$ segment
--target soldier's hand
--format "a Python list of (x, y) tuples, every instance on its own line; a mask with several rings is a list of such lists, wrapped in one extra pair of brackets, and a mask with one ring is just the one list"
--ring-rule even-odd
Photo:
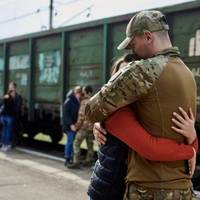
[(196, 152), (194, 148), (193, 147), (194, 155), (188, 162), (189, 162), (189, 173), (191, 177), (192, 177), (195, 171), (196, 163)]
[(107, 132), (105, 131), (106, 130), (102, 128), (100, 124), (101, 123), (96, 122), (98, 123), (94, 123), (93, 129), (93, 133), (96, 141), (97, 141), (99, 145), (105, 144), (106, 140), (105, 134), (106, 136)]

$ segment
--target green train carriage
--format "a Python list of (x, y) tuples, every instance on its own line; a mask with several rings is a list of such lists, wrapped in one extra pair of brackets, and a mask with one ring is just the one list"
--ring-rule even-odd
[[(25, 131), (30, 137), (34, 137), (39, 131), (50, 136), (53, 142), (56, 143), (62, 138), (62, 128), (61, 124), (62, 112), (62, 105), (67, 91), (76, 85), (92, 85), (96, 90), (108, 80), (110, 68), (114, 59), (124, 53), (124, 51), (118, 51), (116, 47), (124, 37), (127, 23), (133, 14), (129, 14), (120, 16), (94, 21), (53, 30), (35, 33), (13, 38), (1, 40), (0, 43), (0, 97), (6, 92), (8, 84), (11, 80), (16, 82), (24, 99), (23, 126)], [(200, 23), (198, 19), (200, 18), (200, 0), (196, 1), (158, 9), (166, 14), (168, 22), (170, 26), (170, 34), (173, 44), (179, 47), (183, 59), (193, 72), (198, 86), (198, 94), (197, 101), (198, 105), (197, 122), (197, 130), (200, 131), (200, 109), (199, 105), (200, 101)]]

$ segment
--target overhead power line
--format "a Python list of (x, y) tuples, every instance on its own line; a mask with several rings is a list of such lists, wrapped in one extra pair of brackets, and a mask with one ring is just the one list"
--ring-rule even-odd
[(65, 21), (60, 25), (57, 27), (61, 27), (68, 23), (74, 19), (87, 11), (88, 11), (92, 10), (90, 9), (95, 5), (93, 4), (91, 5), (78, 13), (73, 16)]
[(22, 15), (11, 18), (4, 20), (0, 21), (0, 24), (2, 24), (13, 21), (28, 17), (29, 16), (37, 14), (44, 11), (48, 10), (50, 8), (46, 7), (48, 8), (42, 8), (44, 9), (40, 8), (33, 12), (26, 13)]
[[(0, 24), (3, 24), (14, 21), (29, 17), (30, 16), (35, 15), (48, 10), (50, 9), (50, 6), (51, 6), (51, 11), (53, 14), (53, 9), (66, 6), (70, 4), (75, 3), (81, 0), (70, 0), (67, 2), (63, 2), (55, 0), (53, 0), (51, 5), (47, 6), (39, 8), (37, 10), (30, 12), (25, 13), (21, 15), (14, 17), (3, 20), (0, 21)], [(72, 20), (79, 16), (85, 12), (88, 11), (90, 12), (90, 9), (95, 5), (90, 5), (90, 6), (84, 9), (73, 16), (65, 21), (60, 25), (58, 27), (62, 26), (68, 23)], [(3, 2), (9, 1), (7, 0), (0, 0), (0, 3)], [(55, 14), (56, 16), (57, 14), (57, 10)], [(12, 1), (16, 1), (14, 0), (9, 0)], [(90, 14), (89, 12), (88, 17)], [(51, 21), (53, 20), (52, 18)], [(52, 21), (51, 23), (53, 23)]]

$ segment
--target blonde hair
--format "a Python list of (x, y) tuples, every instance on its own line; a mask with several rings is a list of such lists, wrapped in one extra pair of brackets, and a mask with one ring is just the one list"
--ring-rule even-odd
[(74, 91), (73, 89), (74, 94), (81, 93), (82, 93), (82, 89), (81, 86), (78, 86), (74, 87)]

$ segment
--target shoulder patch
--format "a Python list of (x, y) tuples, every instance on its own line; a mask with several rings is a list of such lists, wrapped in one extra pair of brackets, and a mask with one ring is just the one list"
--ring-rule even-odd
[(140, 70), (150, 78), (155, 81), (156, 80), (157, 80), (162, 72), (168, 61), (168, 57), (161, 55), (155, 57), (143, 60), (137, 61), (131, 65), (135, 65), (134, 68), (138, 68), (138, 70)]

